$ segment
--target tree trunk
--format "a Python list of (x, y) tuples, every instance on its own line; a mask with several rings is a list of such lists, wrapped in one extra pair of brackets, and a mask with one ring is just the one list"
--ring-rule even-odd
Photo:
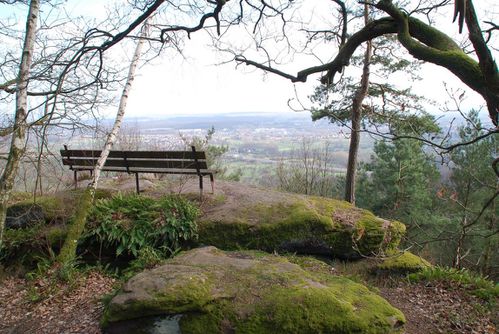
[[(361, 84), (354, 97), (352, 107), (351, 132), (347, 169), (345, 191), (345, 200), (355, 205), (356, 166), (357, 166), (359, 144), (360, 142), (360, 124), (362, 116), (362, 103), (368, 92), (369, 85), (370, 65), (372, 50), (372, 42), (367, 40), (364, 58), (363, 71), (361, 79)], [(369, 14), (368, 5), (364, 4), (364, 15), (365, 25), (369, 24)]]
[(26, 144), (27, 116), (28, 110), (27, 95), (30, 70), (35, 42), (37, 21), (38, 17), (40, 4), (39, 0), (31, 0), (27, 19), (24, 43), (16, 88), (16, 104), (15, 117), (8, 160), (4, 170), (0, 178), (0, 250), (2, 245), (8, 201), (9, 201), (21, 159), (24, 153)]
[(143, 45), (148, 31), (148, 20), (146, 20), (142, 28), (141, 37), (138, 41), (129, 69), (127, 80), (122, 93), (117, 113), (113, 127), (107, 138), (106, 142), (100, 156), (92, 173), (93, 177), (91, 181), (80, 200), (73, 222), (69, 229), (66, 239), (58, 257), (58, 261), (63, 264), (70, 264), (74, 259), (76, 255), (76, 249), (78, 241), (84, 229), (88, 214), (91, 210), (100, 175), (110, 151), (116, 139), (118, 133), (120, 129), (125, 112), (129, 94), (135, 77), (135, 72), (139, 62)]
[(465, 197), (464, 203), (462, 204), (463, 214), (461, 221), (461, 229), (460, 233), (455, 250), (453, 265), (454, 268), (461, 269), (462, 265), (462, 260), (464, 257), (463, 253), (464, 241), (467, 236), (468, 214), (468, 203), (470, 195), (470, 190), (471, 182), (472, 181), (468, 180)]

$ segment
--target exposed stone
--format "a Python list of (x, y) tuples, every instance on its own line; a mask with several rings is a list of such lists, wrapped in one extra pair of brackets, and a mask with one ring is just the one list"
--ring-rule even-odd
[(358, 258), (362, 256), (387, 252), (396, 249), (405, 231), (405, 227), (401, 222), (384, 220), (363, 209), (357, 208), (346, 202), (332, 199), (286, 193), (265, 189), (223, 183), (219, 188), (218, 197), (224, 200), (215, 200), (208, 204), (198, 222), (199, 228), (199, 244), (204, 245), (213, 245), (224, 250), (257, 249), (268, 251), (281, 250), (309, 254), (318, 254), (347, 259)]
[(134, 319), (147, 326), (144, 316), (180, 316), (179, 326), (182, 334), (202, 333), (395, 333), (400, 331), (405, 321), (404, 315), (382, 298), (361, 285), (343, 277), (309, 272), (281, 257), (260, 252), (225, 252), (213, 247), (203, 247), (186, 252), (168, 261), (165, 265), (140, 273), (129, 280), (106, 308), (103, 323), (113, 332), (113, 324)]
[(44, 209), (39, 205), (32, 203), (20, 203), (8, 207), (7, 211), (5, 224), (6, 228), (24, 228), (32, 226), (38, 223), (44, 222), (45, 216)]

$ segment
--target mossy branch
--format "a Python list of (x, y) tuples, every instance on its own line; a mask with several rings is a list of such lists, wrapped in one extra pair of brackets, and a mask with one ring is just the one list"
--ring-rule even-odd
[[(454, 74), (466, 85), (480, 94), (487, 103), (491, 120), (496, 126), (499, 110), (499, 75), (493, 59), (487, 56), (487, 48), (481, 36), (476, 36), (480, 31), (470, 30), (470, 37), (476, 50), (480, 63), (465, 53), (454, 40), (434, 27), (406, 14), (402, 9), (395, 5), (389, 0), (382, 0), (372, 5), (388, 14), (390, 16), (373, 21), (352, 35), (340, 48), (337, 54), (331, 62), (303, 69), (295, 75), (283, 72), (271, 66), (238, 56), (234, 58), (236, 62), (243, 63), (278, 75), (295, 82), (305, 82), (310, 75), (326, 71), (328, 72), (320, 79), (323, 84), (333, 84), (335, 73), (341, 73), (344, 67), (349, 65), (350, 60), (357, 48), (363, 43), (381, 36), (396, 33), (399, 41), (408, 51), (415, 58), (444, 67)], [(471, 17), (474, 12), (468, 12), (467, 24), (469, 29), (472, 20), (476, 20), (476, 16)], [(482, 59), (487, 59), (486, 65), (482, 65)]]
[(84, 230), (88, 215), (91, 210), (93, 204), (95, 193), (95, 189), (88, 187), (80, 198), (77, 208), (68, 231), (66, 239), (57, 258), (58, 262), (63, 265), (73, 262), (75, 258), (78, 241)]
[(486, 76), (478, 62), (463, 52), (452, 39), (438, 30), (416, 19), (410, 17), (398, 7), (393, 4), (391, 0), (381, 0), (375, 6), (390, 15), (395, 21), (397, 25), (397, 36), (399, 41), (408, 51), (413, 56), (418, 59), (438, 65), (446, 68), (459, 78), (465, 84), (480, 94), (484, 98), (488, 105), (490, 117), (494, 124), (497, 125), (497, 119), (499, 100), (499, 88), (497, 84), (499, 81), (499, 75), (497, 70), (487, 73), (494, 78), (487, 80)]

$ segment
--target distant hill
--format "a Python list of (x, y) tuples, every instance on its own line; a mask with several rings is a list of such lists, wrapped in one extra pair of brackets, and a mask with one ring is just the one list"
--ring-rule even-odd
[(224, 114), (202, 115), (169, 116), (149, 118), (145, 117), (126, 118), (125, 124), (136, 126), (143, 130), (168, 129), (178, 130), (185, 129), (193, 129), (197, 128), (206, 129), (213, 127), (217, 129), (235, 129), (243, 127), (248, 128), (283, 128), (308, 127), (333, 127), (325, 120), (314, 122), (311, 120), (310, 113), (302, 112), (303, 113), (287, 112), (265, 113), (262, 112), (258, 113), (244, 113)]

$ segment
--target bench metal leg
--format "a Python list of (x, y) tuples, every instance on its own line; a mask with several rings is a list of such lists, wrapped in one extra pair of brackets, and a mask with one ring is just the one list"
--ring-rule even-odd
[(200, 195), (200, 199), (202, 199), (203, 191), (203, 176), (201, 175), (199, 175), (199, 181)]
[(78, 184), (77, 176), (77, 172), (78, 171), (74, 170), (74, 187), (76, 191)]
[(137, 194), (140, 194), (139, 181), (138, 173), (135, 173), (136, 184), (136, 188)]
[(209, 174), (210, 178), (211, 186), (212, 190), (212, 194), (214, 194), (214, 178), (213, 174)]

